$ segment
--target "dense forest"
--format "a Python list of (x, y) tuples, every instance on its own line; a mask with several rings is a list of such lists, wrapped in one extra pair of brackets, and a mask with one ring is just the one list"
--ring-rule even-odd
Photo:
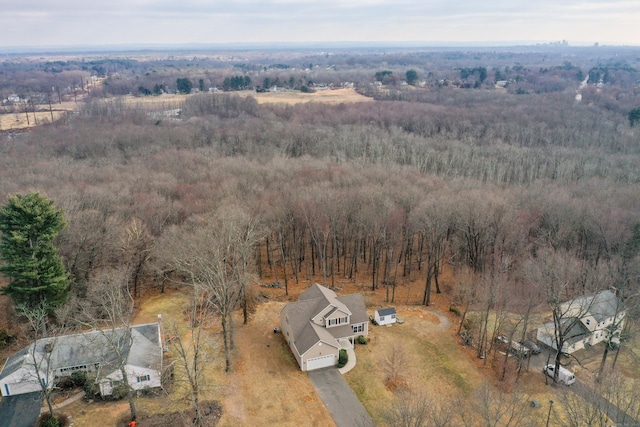
[[(177, 55), (161, 59), (82, 59), (52, 62), (9, 58), (0, 64), (0, 95), (46, 94), (50, 87), (62, 89), (52, 99), (88, 92), (84, 106), (63, 121), (22, 132), (5, 133), (0, 140), (0, 198), (36, 189), (53, 199), (69, 222), (56, 241), (72, 281), (71, 290), (76, 298), (87, 298), (100, 271), (126, 269), (133, 295), (161, 290), (176, 277), (175, 260), (184, 243), (223, 219), (257, 227), (249, 264), (255, 279), (287, 283), (319, 276), (328, 287), (347, 279), (385, 290), (388, 300), (393, 302), (396, 288), (421, 281), (420, 299), (412, 302), (427, 305), (442, 292), (456, 306), (487, 310), (508, 306), (511, 311), (525, 311), (528, 302), (564, 298), (614, 286), (633, 296), (638, 292), (638, 225), (640, 221), (640, 134), (629, 113), (640, 104), (640, 53), (637, 49), (540, 47), (517, 50), (352, 52), (298, 54), (289, 52)], [(241, 75), (242, 89), (275, 86), (291, 90), (352, 86), (375, 102), (339, 104), (260, 104), (223, 83)], [(156, 85), (161, 94), (176, 91), (177, 80), (188, 78), (198, 92), (188, 97), (176, 118), (153, 115), (142, 104), (122, 103), (116, 95), (153, 96)], [(448, 281), (440, 279), (444, 269), (452, 272)], [(490, 342), (478, 325), (478, 339)]]

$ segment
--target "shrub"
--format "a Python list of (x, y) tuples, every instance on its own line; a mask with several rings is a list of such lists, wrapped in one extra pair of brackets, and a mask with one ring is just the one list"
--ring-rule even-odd
[(93, 399), (94, 398), (98, 395), (99, 391), (99, 389), (98, 384), (96, 384), (94, 379), (93, 379), (86, 381), (82, 388), (85, 393), (85, 398), (89, 399)]
[(127, 387), (123, 384), (118, 384), (112, 388), (112, 391), (111, 398), (115, 400), (120, 400), (126, 397), (127, 395)]
[(340, 350), (339, 351), (339, 355), (338, 368), (342, 368), (343, 367), (347, 364), (348, 360), (348, 355), (346, 350), (342, 349)]
[(358, 342), (359, 344), (363, 344), (363, 345), (367, 344), (367, 340), (363, 335), (359, 335), (361, 336), (358, 336)]
[(40, 421), (38, 425), (40, 427), (63, 427), (67, 425), (67, 418), (63, 415), (54, 415), (53, 418), (50, 414), (46, 413), (41, 416)]
[(142, 396), (147, 396), (147, 397), (156, 395), (156, 391), (154, 388), (147, 386), (138, 391), (138, 394)]
[(72, 389), (74, 386), (74, 384), (71, 378), (71, 377), (66, 376), (58, 379), (55, 384), (59, 389), (66, 390)]
[(73, 383), (74, 386), (78, 387), (82, 387), (86, 384), (87, 380), (87, 373), (84, 371), (76, 371), (71, 374), (71, 379)]
[(457, 316), (461, 316), (460, 310), (456, 307), (454, 306), (450, 306), (449, 311), (457, 315)]

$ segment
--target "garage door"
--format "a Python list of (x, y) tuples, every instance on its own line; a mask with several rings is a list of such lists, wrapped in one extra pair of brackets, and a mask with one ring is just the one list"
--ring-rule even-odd
[(307, 361), (307, 370), (312, 370), (335, 365), (334, 364), (334, 355), (326, 355), (328, 356), (323, 356), (315, 358), (309, 359)]

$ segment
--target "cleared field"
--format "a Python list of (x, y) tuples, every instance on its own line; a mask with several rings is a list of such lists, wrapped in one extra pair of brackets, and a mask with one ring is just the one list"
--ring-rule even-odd
[[(354, 89), (344, 88), (345, 89), (326, 90), (310, 93), (305, 93), (298, 91), (272, 92), (267, 92), (259, 93), (251, 90), (225, 93), (246, 97), (253, 97), (261, 104), (286, 104), (290, 105), (304, 103), (314, 102), (328, 104), (334, 104), (364, 102), (372, 102), (372, 99), (359, 94)], [(164, 94), (157, 96), (134, 97), (130, 95), (117, 98), (108, 99), (109, 102), (113, 101), (122, 100), (127, 105), (134, 106), (138, 106), (144, 109), (164, 110), (176, 108), (180, 108), (187, 98), (194, 95), (168, 94)], [(213, 95), (221, 95), (224, 93), (218, 92)]]
[(247, 96), (253, 96), (261, 104), (269, 103), (286, 104), (292, 105), (294, 104), (314, 102), (328, 104), (354, 103), (363, 102), (371, 102), (374, 100), (359, 94), (354, 89), (344, 88), (345, 89), (326, 90), (313, 93), (304, 93), (297, 91), (256, 93), (254, 92), (239, 92)]
[(67, 113), (75, 110), (79, 104), (72, 102), (65, 102), (61, 104), (52, 104), (52, 109), (50, 112), (47, 106), (37, 106), (38, 111), (25, 113), (26, 112), (20, 112), (4, 113), (0, 114), (0, 131), (16, 130), (30, 128), (41, 125), (51, 123), (53, 113), (53, 121), (57, 121), (64, 117)]

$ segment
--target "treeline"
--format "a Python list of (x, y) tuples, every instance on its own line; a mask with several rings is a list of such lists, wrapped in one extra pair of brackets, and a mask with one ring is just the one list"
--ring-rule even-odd
[[(114, 151), (126, 156), (143, 154), (152, 148), (210, 148), (219, 156), (245, 156), (256, 159), (266, 159), (276, 156), (294, 157), (311, 156), (367, 164), (414, 166), (419, 172), (520, 185), (545, 180), (568, 182), (596, 178), (632, 183), (639, 180), (636, 159), (639, 147), (634, 129), (629, 126), (628, 115), (593, 105), (576, 104), (566, 95), (493, 96), (489, 93), (444, 89), (425, 93), (420, 102), (392, 101), (330, 107), (312, 104), (293, 106), (259, 106), (254, 99), (213, 94), (191, 96), (183, 106), (182, 117), (189, 120), (189, 125), (167, 120), (152, 127), (142, 107), (128, 109), (117, 101), (88, 103), (85, 113), (88, 117), (73, 124), (78, 132), (97, 133), (92, 139), (102, 140), (99, 144), (68, 134), (64, 128), (46, 129), (47, 137), (52, 141), (47, 150), (77, 158), (110, 157)], [(109, 123), (119, 125), (103, 135), (94, 131)]]

